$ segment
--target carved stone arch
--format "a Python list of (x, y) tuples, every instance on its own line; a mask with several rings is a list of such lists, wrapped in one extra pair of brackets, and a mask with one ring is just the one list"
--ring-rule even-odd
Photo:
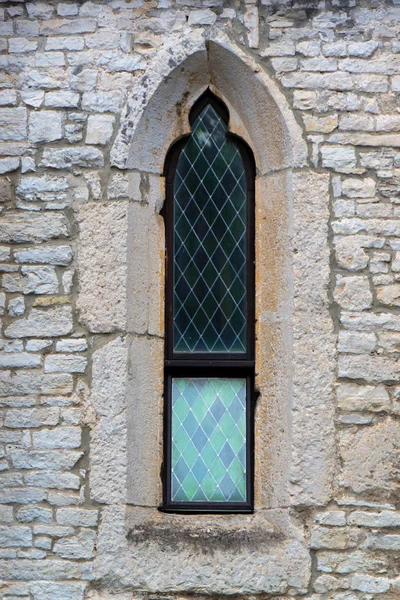
[[(309, 168), (303, 133), (283, 93), (257, 62), (218, 31), (218, 40), (206, 40), (202, 31), (179, 45), (165, 45), (125, 107), (111, 154), (111, 166), (126, 172), (130, 185), (126, 207), (126, 255), (118, 254), (116, 270), (122, 261), (127, 285), (118, 297), (124, 294), (125, 311), (114, 328), (103, 324), (103, 331), (118, 331), (120, 338), (93, 352), (93, 399), (103, 410), (91, 436), (91, 488), (95, 501), (120, 507), (104, 510), (99, 543), (104, 529), (104, 545), (100, 562), (104, 578), (113, 569), (124, 569), (124, 580), (150, 591), (180, 590), (179, 582), (184, 579), (186, 591), (227, 594), (244, 593), (306, 593), (311, 563), (303, 533), (291, 518), (290, 507), (324, 505), (330, 500), (334, 449), (333, 414), (334, 338), (329, 314), (328, 179)], [(256, 415), (255, 514), (240, 517), (167, 515), (156, 511), (161, 499), (163, 348), (164, 222), (159, 212), (164, 200), (162, 169), (169, 146), (181, 136), (190, 132), (188, 116), (192, 105), (208, 86), (229, 108), (231, 130), (244, 138), (254, 152), (257, 169), (256, 192), (256, 361), (257, 385), (260, 391)], [(216, 570), (210, 571), (209, 560), (196, 545), (182, 566), (178, 553), (166, 553), (158, 538), (167, 544), (171, 536), (178, 548), (196, 538), (214, 546)], [(114, 554), (106, 549), (110, 529), (116, 528), (131, 539)], [(120, 394), (119, 411), (110, 417), (106, 394)], [(238, 569), (231, 570), (231, 554), (223, 539), (238, 547)], [(121, 200), (110, 211), (110, 223), (124, 212)], [(107, 291), (99, 290), (97, 295), (86, 299), (86, 305), (101, 302)], [(252, 549), (240, 553), (243, 527)], [(105, 470), (102, 449), (107, 450), (107, 472)], [(173, 537), (177, 529), (183, 529), (182, 537)], [(163, 586), (156, 587), (162, 569)]]

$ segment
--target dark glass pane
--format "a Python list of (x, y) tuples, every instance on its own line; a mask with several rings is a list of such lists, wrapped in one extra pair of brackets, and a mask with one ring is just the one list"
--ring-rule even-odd
[(174, 346), (174, 352), (201, 352), (246, 353), (246, 181), (243, 161), (237, 148), (226, 136), (226, 124), (209, 104), (194, 122), (192, 134), (182, 151), (178, 161), (174, 183)]
[(172, 382), (172, 456), (171, 497), (174, 502), (202, 502), (206, 501), (223, 502), (246, 502), (246, 379), (232, 378), (174, 378)]

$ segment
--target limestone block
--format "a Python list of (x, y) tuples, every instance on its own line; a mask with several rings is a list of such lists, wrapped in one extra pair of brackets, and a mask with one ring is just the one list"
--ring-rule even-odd
[(86, 147), (82, 148), (76, 147), (71, 147), (69, 148), (45, 148), (41, 160), (40, 165), (46, 167), (51, 167), (59, 169), (69, 168), (73, 166), (88, 167), (104, 167), (104, 158), (102, 153), (99, 149)]
[(25, 526), (4, 526), (0, 526), (0, 547), (8, 547), (13, 546), (28, 547), (32, 545), (32, 534), (30, 528)]
[(346, 196), (353, 198), (370, 198), (374, 196), (376, 187), (375, 181), (371, 178), (358, 179), (356, 178), (348, 178), (343, 180), (342, 185), (342, 193)]
[(338, 480), (339, 485), (358, 493), (373, 492), (383, 498), (390, 497), (390, 493), (397, 491), (396, 474), (396, 462), (399, 458), (400, 444), (400, 435), (398, 425), (395, 421), (388, 419), (375, 425), (355, 431), (341, 430), (339, 438), (339, 451), (342, 461), (342, 465)]
[(32, 112), (29, 121), (29, 133), (28, 137), (31, 142), (49, 142), (61, 139), (62, 137), (62, 117), (61, 113), (54, 111), (42, 111), (38, 112)]
[(82, 99), (82, 108), (88, 110), (98, 112), (119, 112), (121, 108), (123, 100), (121, 92), (117, 91), (112, 92), (104, 92), (100, 93), (90, 92), (84, 92)]
[(41, 264), (45, 263), (50, 265), (65, 266), (69, 264), (72, 260), (73, 255), (71, 246), (48, 246), (41, 248), (27, 248), (20, 250), (14, 250), (14, 258), (17, 263), (26, 263)]
[(128, 347), (127, 340), (117, 337), (93, 353), (92, 380), (92, 400), (96, 415), (96, 423), (91, 432), (90, 475), (90, 490), (91, 498), (98, 502), (104, 503), (125, 502), (127, 493), (126, 475), (127, 471), (126, 410), (126, 371), (128, 363)]
[(400, 284), (392, 284), (394, 285), (389, 285), (378, 287), (376, 291), (377, 297), (377, 301), (382, 304), (390, 306), (400, 306)]
[(8, 371), (2, 371), (0, 374), (0, 396), (20, 396), (38, 393), (53, 395), (72, 393), (72, 378), (70, 374), (45, 374), (32, 370), (25, 371), (20, 371), (13, 375)]
[(46, 21), (40, 24), (40, 34), (45, 36), (49, 35), (52, 36), (57, 35), (90, 33), (95, 31), (97, 24), (96, 19), (55, 19)]
[(57, 427), (53, 429), (42, 429), (39, 431), (32, 433), (32, 445), (37, 448), (78, 448), (81, 444), (81, 438), (82, 432), (80, 427)]
[(312, 549), (328, 549), (341, 550), (356, 547), (361, 538), (361, 535), (358, 529), (354, 528), (345, 528), (341, 527), (332, 529), (327, 527), (313, 526), (311, 530), (310, 545)]
[[(46, 471), (40, 471), (38, 472), (27, 472), (24, 477), (24, 480), (27, 485), (37, 486), (54, 489), (69, 489), (78, 490), (80, 487), (80, 477), (70, 472)], [(52, 522), (52, 517), (49, 522)]]
[(5, 368), (32, 367), (36, 367), (40, 366), (41, 362), (41, 357), (33, 354), (22, 352), (16, 354), (9, 352), (4, 353), (0, 353), (0, 367)]
[(349, 524), (364, 527), (374, 528), (389, 527), (400, 527), (400, 513), (392, 511), (383, 511), (378, 513), (359, 511), (355, 511), (350, 514), (348, 520)]
[(399, 361), (395, 359), (377, 356), (362, 355), (352, 356), (340, 355), (338, 361), (338, 373), (339, 377), (346, 377), (352, 379), (363, 379), (368, 382), (386, 382), (395, 381), (398, 376), (399, 368)]
[(379, 570), (386, 570), (388, 561), (388, 557), (383, 554), (373, 553), (366, 551), (355, 550), (351, 552), (344, 553), (340, 550), (339, 552), (322, 550), (317, 553), (317, 562), (319, 571), (328, 572), (336, 572), (342, 574)]
[[(180, 592), (184, 581), (185, 593), (210, 594), (255, 594), (259, 593), (282, 594), (306, 593), (310, 572), (310, 558), (303, 541), (293, 538), (284, 538), (273, 544), (274, 535), (270, 522), (261, 514), (258, 525), (251, 523), (241, 514), (238, 522), (235, 516), (229, 517), (230, 526), (225, 531), (220, 516), (211, 520), (179, 518), (159, 517), (154, 510), (144, 518), (142, 508), (133, 508), (127, 525), (123, 506), (108, 506), (103, 509), (97, 545), (96, 577), (115, 582), (122, 577), (126, 585), (138, 585), (155, 593), (169, 589), (169, 593)], [(213, 546), (213, 561), (199, 549)], [(174, 539), (174, 550), (165, 554), (165, 544), (170, 544)]]
[(87, 124), (87, 132), (85, 142), (86, 144), (105, 145), (111, 139), (115, 122), (115, 117), (110, 115), (90, 115)]
[(93, 557), (94, 546), (94, 542), (96, 538), (96, 533), (91, 530), (83, 530), (75, 537), (61, 539), (56, 542), (53, 547), (53, 552), (62, 558), (79, 559), (89, 559)]
[[(13, 467), (19, 469), (29, 469), (64, 470), (72, 469), (84, 453), (73, 450), (33, 450), (29, 451), (17, 448), (11, 448), (9, 452), (9, 456)], [(46, 495), (46, 492), (43, 492), (39, 500), (27, 499), (26, 502), (38, 501), (42, 501)], [(36, 489), (32, 488), (26, 491), (33, 497)], [(11, 500), (11, 502), (19, 502), (18, 499)]]
[(352, 383), (340, 383), (337, 388), (337, 395), (338, 407), (344, 410), (355, 411), (361, 411), (365, 410), (375, 412), (387, 411), (390, 407), (390, 402), (389, 395), (384, 385), (360, 385)]
[(351, 236), (347, 237), (336, 237), (334, 240), (336, 257), (339, 267), (353, 271), (363, 270), (368, 264), (369, 260), (369, 256), (361, 246), (359, 239), (362, 236)]
[(60, 354), (56, 355), (49, 355), (45, 357), (44, 373), (84, 373), (86, 368), (87, 360), (84, 356), (77, 356), (69, 354)]
[(27, 122), (27, 112), (26, 108), (0, 108), (0, 141), (18, 141), (25, 140), (27, 136), (26, 126)]
[[(123, 202), (108, 204), (88, 204), (80, 207), (77, 217), (79, 223), (80, 231), (77, 253), (80, 292), (78, 296), (77, 305), (82, 323), (93, 332), (108, 332), (118, 330), (124, 330), (126, 326), (127, 278), (127, 266), (128, 202)], [(131, 297), (130, 302), (133, 306), (140, 301), (139, 297)]]
[(4, 159), (0, 159), (0, 174), (3, 174), (11, 172), (16, 170), (19, 168), (20, 162), (18, 158), (6, 158)]
[(208, 9), (201, 10), (194, 10), (190, 11), (189, 15), (189, 19), (188, 21), (189, 25), (211, 25), (215, 23), (217, 16), (212, 10)]
[(328, 218), (328, 179), (325, 174), (296, 174), (294, 181), (294, 221), (293, 246), (296, 250), (293, 267), (294, 278), (293, 357), (292, 459), (290, 476), (292, 503), (309, 505), (326, 503), (331, 494), (332, 475), (334, 466), (333, 449), (334, 445), (333, 420), (334, 401), (333, 390), (335, 339), (328, 309), (329, 257), (327, 226)]
[(63, 340), (57, 341), (56, 346), (56, 352), (81, 352), (85, 351), (88, 347), (88, 341), (84, 338), (68, 338)]
[[(36, 581), (31, 584), (31, 592), (33, 596), (33, 600), (52, 600), (56, 598), (59, 600), (83, 600), (86, 583), (72, 582), (68, 583), (64, 582), (60, 583), (56, 583), (49, 581)], [(67, 6), (72, 6), (68, 4)]]
[[(142, 336), (133, 336), (130, 341), (129, 352), (129, 370), (127, 386), (127, 393), (129, 400), (127, 408), (127, 438), (128, 442), (127, 499), (129, 503), (146, 506), (158, 506), (160, 499), (160, 480), (159, 476), (162, 453), (162, 409), (163, 376), (162, 369), (164, 344), (162, 339), (147, 339)], [(143, 398), (147, 398), (147, 402), (143, 404)]]
[(30, 522), (35, 521), (45, 523), (51, 523), (53, 515), (52, 514), (52, 510), (46, 508), (33, 505), (29, 505), (19, 509), (16, 516), (17, 520), (21, 522)]
[(97, 525), (98, 519), (98, 509), (90, 509), (66, 508), (62, 508), (57, 510), (56, 520), (58, 524), (65, 525), (70, 525), (76, 527), (93, 527)]
[(41, 336), (46, 337), (61, 336), (69, 334), (72, 330), (72, 313), (70, 305), (65, 305), (59, 307), (49, 308), (48, 310), (32, 309), (28, 316), (24, 319), (20, 319), (10, 324), (6, 329), (4, 333), (8, 337), (16, 338)]
[(341, 307), (347, 310), (364, 310), (371, 307), (373, 298), (368, 278), (365, 276), (348, 276), (344, 277), (338, 274), (336, 281), (336, 286), (334, 292), (334, 298)]
[(24, 294), (54, 294), (58, 292), (58, 279), (54, 267), (46, 266), (23, 266), (21, 269), (21, 275), (13, 274), (5, 274), (2, 281), (4, 289), (9, 292), (20, 292)]
[(340, 331), (338, 338), (338, 348), (339, 352), (348, 353), (353, 353), (357, 354), (362, 353), (370, 353), (376, 348), (376, 337), (374, 333), (369, 333), (345, 331)]
[(383, 593), (388, 591), (390, 587), (390, 582), (388, 578), (384, 577), (374, 577), (372, 576), (355, 574), (351, 578), (351, 589), (371, 593)]
[(64, 238), (68, 236), (69, 229), (67, 220), (64, 215), (50, 212), (38, 214), (27, 214), (19, 212), (17, 213), (9, 213), (1, 218), (0, 225), (0, 241), (10, 243), (38, 242), (56, 238)]

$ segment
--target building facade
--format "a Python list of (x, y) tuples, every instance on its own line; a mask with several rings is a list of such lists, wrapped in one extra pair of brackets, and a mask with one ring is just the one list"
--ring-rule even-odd
[[(249, 0), (97, 0), (77, 2), (0, 0), (0, 229), (2, 333), (0, 339), (0, 499), (0, 597), (5, 600), (121, 600), (220, 597), (338, 600), (394, 600), (400, 599), (399, 426), (400, 404), (400, 6), (396, 0), (257, 1)], [(254, 512), (247, 514), (187, 514), (163, 511), (165, 310), (165, 162), (172, 144), (191, 133), (190, 112), (205, 91), (220, 99), (229, 113), (229, 131), (250, 147), (255, 163), (255, 321)]]

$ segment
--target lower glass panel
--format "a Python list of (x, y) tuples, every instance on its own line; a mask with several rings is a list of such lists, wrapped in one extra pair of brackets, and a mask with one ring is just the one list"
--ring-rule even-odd
[(172, 412), (171, 501), (176, 502), (230, 502), (235, 503), (246, 502), (246, 461), (247, 455), (246, 442), (246, 378), (172, 378)]

